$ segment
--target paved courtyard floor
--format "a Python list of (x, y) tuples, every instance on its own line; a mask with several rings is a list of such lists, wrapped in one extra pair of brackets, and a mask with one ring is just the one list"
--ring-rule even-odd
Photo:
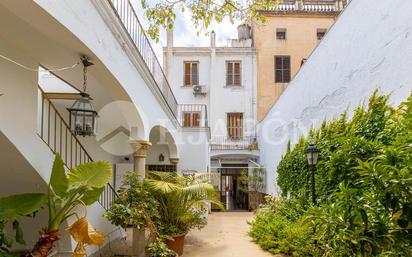
[(246, 221), (253, 219), (253, 213), (249, 212), (217, 212), (210, 215), (208, 219), (208, 225), (200, 231), (194, 230), (189, 233), (186, 238), (185, 251), (182, 257), (273, 257), (275, 256), (260, 249), (260, 247), (251, 241), (247, 234), (249, 227)]

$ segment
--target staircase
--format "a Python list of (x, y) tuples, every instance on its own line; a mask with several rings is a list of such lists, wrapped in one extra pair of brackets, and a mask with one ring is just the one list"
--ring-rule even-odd
[[(59, 153), (63, 160), (67, 169), (71, 169), (81, 164), (94, 161), (75, 135), (71, 131), (69, 126), (50, 100), (44, 97), (44, 93), (39, 87), (39, 97), (41, 104), (38, 111), (39, 121), (37, 132), (39, 136), (54, 154)], [(118, 196), (112, 185), (108, 183), (99, 199), (99, 202), (105, 210), (109, 209), (113, 201)]]

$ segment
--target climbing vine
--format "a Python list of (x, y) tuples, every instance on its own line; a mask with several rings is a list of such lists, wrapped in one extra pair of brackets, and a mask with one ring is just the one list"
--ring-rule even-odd
[[(294, 256), (327, 256), (340, 257), (363, 256), (412, 256), (412, 95), (396, 109), (388, 104), (388, 97), (374, 92), (366, 107), (360, 106), (354, 112), (353, 116), (349, 120), (345, 112), (340, 118), (322, 124), (321, 128), (310, 131), (307, 137), (302, 137), (293, 148), (289, 145), (285, 155), (279, 165), (277, 182), (282, 190), (283, 199), (272, 199), (258, 210), (256, 219), (251, 224), (250, 236), (264, 249), (274, 253), (284, 253)], [(310, 184), (307, 178), (308, 172), (304, 151), (309, 142), (315, 142), (320, 150), (320, 154), (316, 176), (317, 205), (313, 207), (308, 200)]]

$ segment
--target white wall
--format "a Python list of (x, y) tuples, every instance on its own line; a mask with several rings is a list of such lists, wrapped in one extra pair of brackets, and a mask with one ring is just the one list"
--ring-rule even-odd
[[(48, 182), (53, 159), (53, 155), (46, 144), (43, 142), (37, 134), (37, 112), (38, 108), (37, 98), (38, 94), (37, 87), (37, 73), (25, 70), (3, 59), (0, 59), (0, 92), (5, 95), (0, 97), (0, 130), (15, 146), (27, 160), (30, 165), (36, 170), (44, 181)], [(36, 63), (22, 50), (13, 45), (8, 44), (6, 39), (0, 38), (0, 52), (4, 55), (28, 66), (35, 67)]]
[(401, 0), (353, 0), (342, 14), (315, 51), (305, 64), (267, 116), (259, 125), (259, 130), (261, 153), (261, 160), (268, 170), (268, 177), (267, 190), (271, 193), (279, 193), (275, 185), (276, 173), (276, 167), (285, 151), (288, 138), (295, 142), (302, 133), (306, 133), (312, 124), (317, 127), (325, 118), (328, 120), (339, 115), (347, 108), (351, 111), (357, 106), (367, 100), (371, 93), (378, 87), (386, 94), (391, 93), (390, 101), (395, 105), (407, 98), (412, 88), (412, 77), (411, 73), (412, 61), (412, 2)]
[(177, 141), (178, 145), (180, 158), (177, 167), (178, 171), (191, 170), (195, 170), (199, 172), (204, 172), (208, 171), (210, 161), (209, 150), (209, 130), (206, 128), (198, 129), (184, 128), (182, 131), (180, 136)]

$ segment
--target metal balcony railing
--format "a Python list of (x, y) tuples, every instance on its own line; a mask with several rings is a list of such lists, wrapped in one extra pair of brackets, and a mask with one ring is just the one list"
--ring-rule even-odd
[(123, 26), (124, 29), (127, 33), (134, 44), (136, 50), (144, 61), (153, 78), (161, 92), (166, 102), (174, 115), (177, 119), (178, 109), (178, 104), (176, 99), (160, 64), (145, 32), (132, 5), (129, 0), (107, 0), (110, 4), (113, 10)]
[[(67, 169), (71, 169), (81, 164), (94, 161), (93, 160), (78, 139), (72, 132), (70, 128), (51, 101), (44, 97), (44, 93), (39, 88), (39, 104), (40, 102), (38, 117), (38, 127), (37, 132), (39, 136), (54, 154), (59, 153), (61, 156), (65, 164)], [(104, 209), (108, 210), (110, 207), (112, 202), (117, 196), (116, 191), (109, 182), (99, 198), (99, 202)]]
[(255, 136), (244, 136), (240, 138), (232, 138), (225, 136), (214, 136), (211, 141), (211, 150), (247, 150), (251, 151), (259, 149), (258, 144), (257, 137)]
[(203, 128), (205, 127), (209, 127), (208, 122), (208, 118), (207, 105), (203, 104), (180, 104), (179, 106), (178, 117), (179, 122), (182, 127), (190, 127), (194, 128), (199, 127)]

